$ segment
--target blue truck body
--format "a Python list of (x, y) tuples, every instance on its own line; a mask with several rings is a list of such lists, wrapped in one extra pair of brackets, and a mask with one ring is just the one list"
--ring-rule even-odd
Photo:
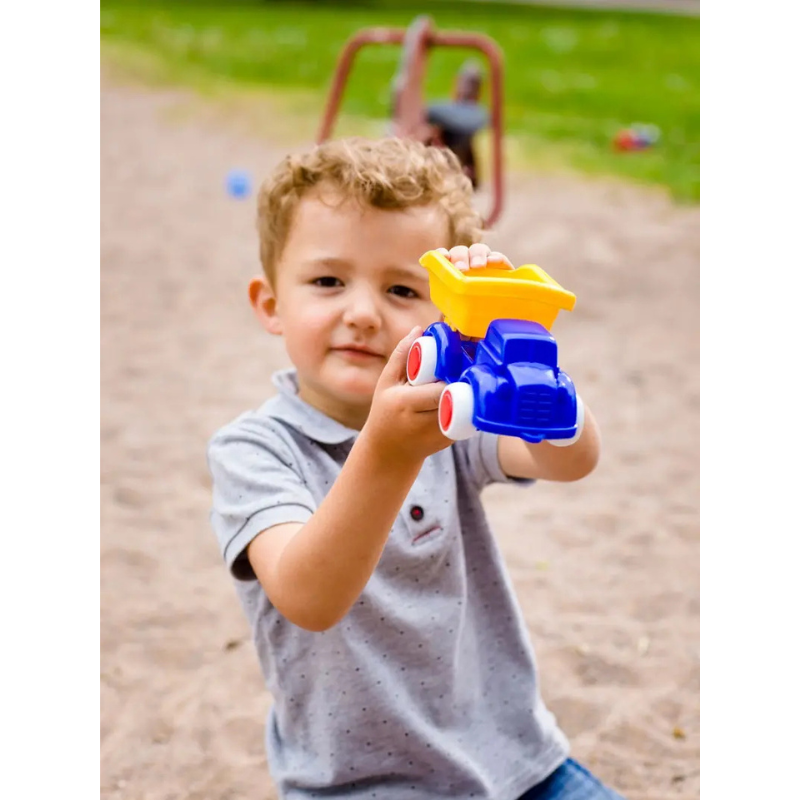
[(568, 374), (558, 368), (556, 340), (545, 327), (535, 322), (513, 319), (497, 319), (490, 324), (485, 337), (477, 341), (466, 339), (444, 322), (433, 323), (423, 334), (434, 337), (437, 345), (436, 379), (447, 383), (464, 382), (471, 386), (475, 402), (473, 423), (478, 430), (518, 437), (534, 443), (547, 439), (569, 439), (577, 433), (577, 400), (574, 385)]

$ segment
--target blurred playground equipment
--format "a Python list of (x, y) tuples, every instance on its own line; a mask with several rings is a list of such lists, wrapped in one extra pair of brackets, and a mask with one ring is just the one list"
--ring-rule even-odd
[[(485, 223), (489, 227), (499, 219), (503, 206), (504, 177), (503, 172), (503, 63), (502, 52), (496, 42), (486, 35), (470, 32), (435, 30), (432, 19), (424, 15), (414, 19), (408, 28), (371, 27), (359, 30), (344, 45), (337, 63), (317, 139), (319, 144), (331, 137), (346, 84), (357, 52), (366, 45), (400, 45), (402, 49), (398, 69), (392, 83), (392, 101), (390, 113), (390, 135), (413, 138), (431, 145), (450, 148), (458, 157), (465, 173), (476, 188), (482, 181), (474, 146), (474, 136), (489, 124), (491, 129), (492, 197)], [(423, 89), (429, 53), (433, 47), (455, 47), (477, 51), (485, 57), (489, 65), (491, 106), (489, 112), (479, 103), (484, 76), (478, 61), (467, 60), (456, 75), (453, 97), (450, 102), (426, 103)]]

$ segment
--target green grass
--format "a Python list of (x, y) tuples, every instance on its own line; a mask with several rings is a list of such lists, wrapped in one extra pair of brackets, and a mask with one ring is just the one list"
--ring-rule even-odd
[[(667, 187), (676, 199), (692, 202), (699, 199), (699, 18), (669, 15), (556, 8), (497, 3), (411, 2), (275, 2), (236, 0), (229, 2), (141, 2), (101, 0), (101, 33), (104, 57), (150, 80), (207, 91), (254, 92), (267, 90), (282, 98), (291, 112), (319, 118), (339, 52), (347, 38), (359, 28), (377, 25), (406, 26), (418, 14), (429, 13), (438, 28), (480, 31), (496, 39), (505, 54), (506, 130), (512, 139), (511, 148), (531, 163), (567, 166), (594, 174), (610, 174)], [(400, 53), (395, 46), (372, 46), (359, 53), (342, 106), (345, 120), (338, 132), (353, 132), (363, 120), (386, 120), (390, 84)], [(449, 97), (454, 73), (469, 53), (462, 50), (436, 49), (430, 59), (426, 92), (430, 100)], [(637, 122), (655, 124), (661, 129), (661, 141), (647, 152), (616, 154), (609, 145), (616, 130)]]

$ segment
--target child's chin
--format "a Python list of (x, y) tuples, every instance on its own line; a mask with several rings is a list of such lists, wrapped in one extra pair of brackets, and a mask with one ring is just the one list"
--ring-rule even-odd
[(337, 377), (334, 387), (336, 394), (347, 401), (359, 404), (370, 403), (377, 384), (377, 376), (372, 376), (363, 374), (350, 376), (343, 374)]
[(374, 394), (376, 382), (365, 381), (343, 381), (338, 388), (340, 396), (347, 401), (361, 405), (370, 403)]
[(371, 370), (344, 365), (336, 365), (336, 369), (329, 369), (318, 376), (318, 382), (327, 392), (341, 401), (359, 406), (370, 405), (381, 373), (380, 369)]

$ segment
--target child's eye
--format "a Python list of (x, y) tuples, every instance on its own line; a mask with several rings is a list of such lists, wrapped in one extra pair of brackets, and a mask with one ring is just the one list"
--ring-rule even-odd
[(311, 284), (324, 288), (334, 288), (343, 285), (339, 279), (335, 277), (331, 276), (325, 276), (313, 280)]
[(410, 299), (414, 298), (419, 297), (418, 293), (412, 289), (408, 287), (400, 285), (395, 285), (390, 288), (389, 292), (403, 298)]

